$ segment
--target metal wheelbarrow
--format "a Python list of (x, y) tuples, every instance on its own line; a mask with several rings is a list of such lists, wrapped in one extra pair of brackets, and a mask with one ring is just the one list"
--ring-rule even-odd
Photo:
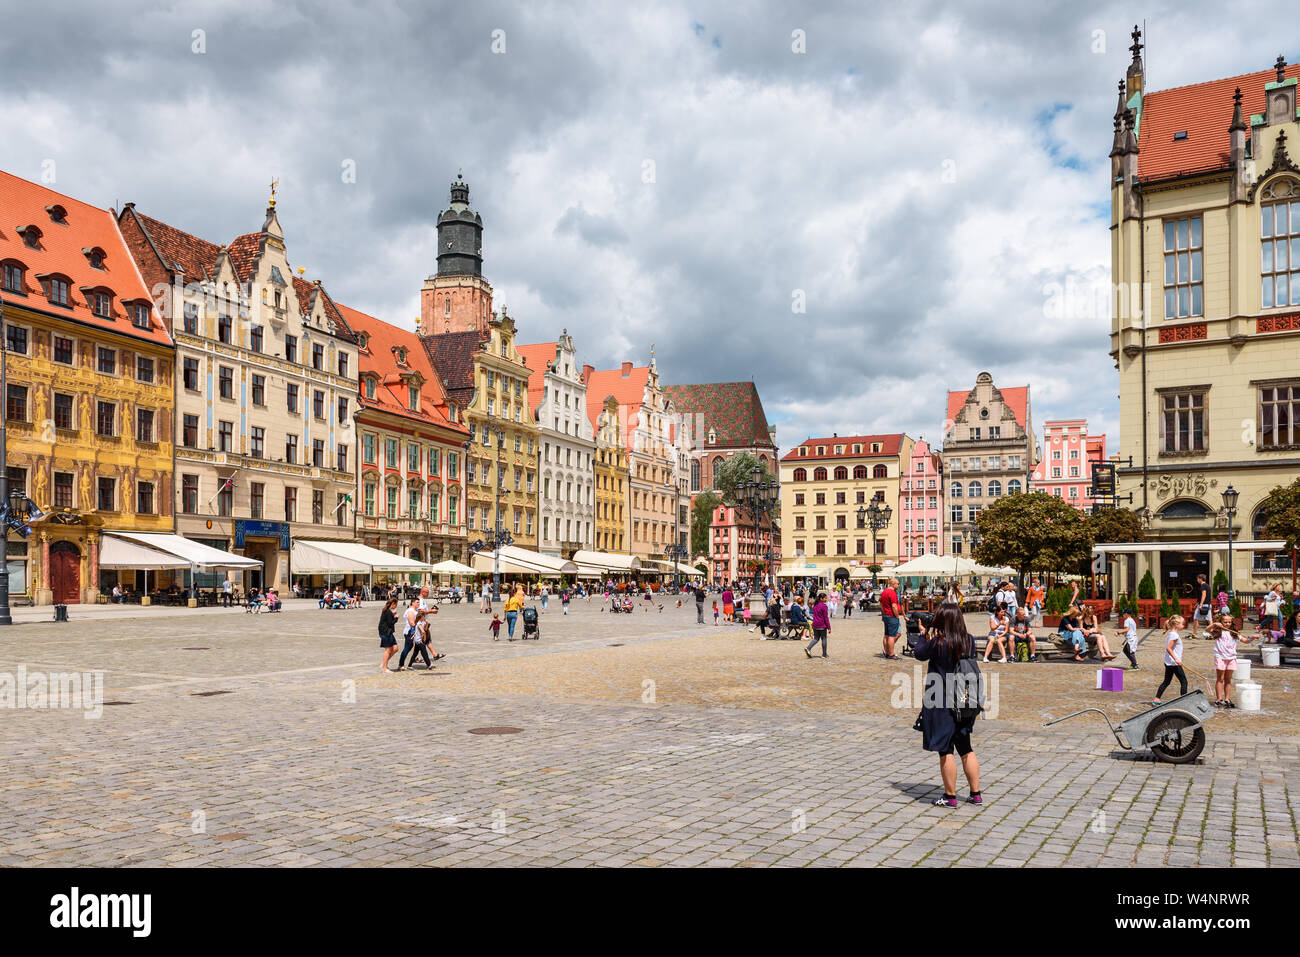
[(1116, 728), (1103, 711), (1093, 708), (1085, 709), (1045, 723), (1046, 727), (1092, 711), (1103, 717), (1120, 746), (1127, 750), (1135, 750), (1145, 745), (1160, 760), (1172, 763), (1192, 763), (1201, 753), (1205, 744), (1204, 722), (1214, 714), (1213, 709), (1203, 691), (1195, 690), (1123, 720)]

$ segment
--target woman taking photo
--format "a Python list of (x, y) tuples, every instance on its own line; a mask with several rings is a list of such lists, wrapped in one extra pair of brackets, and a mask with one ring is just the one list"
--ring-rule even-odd
[(960, 756), (970, 791), (967, 803), (982, 804), (978, 764), (971, 740), (974, 718), (959, 721), (951, 709), (950, 678), (958, 672), (958, 663), (963, 659), (975, 659), (974, 643), (967, 632), (962, 614), (955, 604), (945, 602), (936, 611), (930, 628), (922, 636), (914, 648), (916, 661), (929, 661), (922, 711), (917, 723), (923, 735), (923, 750), (938, 753), (944, 795), (934, 801), (935, 806), (957, 808), (955, 751)]

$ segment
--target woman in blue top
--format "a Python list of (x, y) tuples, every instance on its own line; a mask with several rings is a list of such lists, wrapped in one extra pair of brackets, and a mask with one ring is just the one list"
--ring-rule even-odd
[(956, 604), (945, 602), (936, 611), (930, 628), (924, 633), (914, 648), (915, 660), (929, 662), (923, 706), (918, 723), (923, 734), (923, 749), (939, 754), (940, 770), (944, 791), (943, 797), (934, 801), (935, 806), (957, 808), (955, 751), (961, 756), (963, 769), (971, 791), (966, 803), (982, 804), (978, 764), (971, 740), (973, 720), (958, 722), (949, 709), (947, 700), (948, 680), (960, 658), (976, 658), (975, 646), (966, 629), (963, 616)]

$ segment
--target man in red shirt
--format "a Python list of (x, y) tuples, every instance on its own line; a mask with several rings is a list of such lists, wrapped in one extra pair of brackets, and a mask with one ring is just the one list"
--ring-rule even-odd
[(894, 652), (895, 644), (900, 632), (900, 623), (903, 611), (898, 598), (897, 590), (899, 581), (895, 578), (889, 580), (880, 598), (881, 613), (884, 625), (884, 653), (886, 658), (892, 660), (900, 660)]

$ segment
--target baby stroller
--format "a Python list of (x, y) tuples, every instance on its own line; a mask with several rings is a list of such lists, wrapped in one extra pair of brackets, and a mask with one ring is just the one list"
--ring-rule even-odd
[(902, 653), (906, 656), (914, 656), (914, 648), (922, 636), (922, 633), (931, 627), (933, 619), (932, 614), (923, 612), (908, 612), (905, 618), (906, 640)]
[(538, 611), (535, 607), (529, 606), (523, 609), (522, 613), (522, 617), (524, 628), (522, 637), (525, 641), (530, 638), (537, 640), (539, 639)]

